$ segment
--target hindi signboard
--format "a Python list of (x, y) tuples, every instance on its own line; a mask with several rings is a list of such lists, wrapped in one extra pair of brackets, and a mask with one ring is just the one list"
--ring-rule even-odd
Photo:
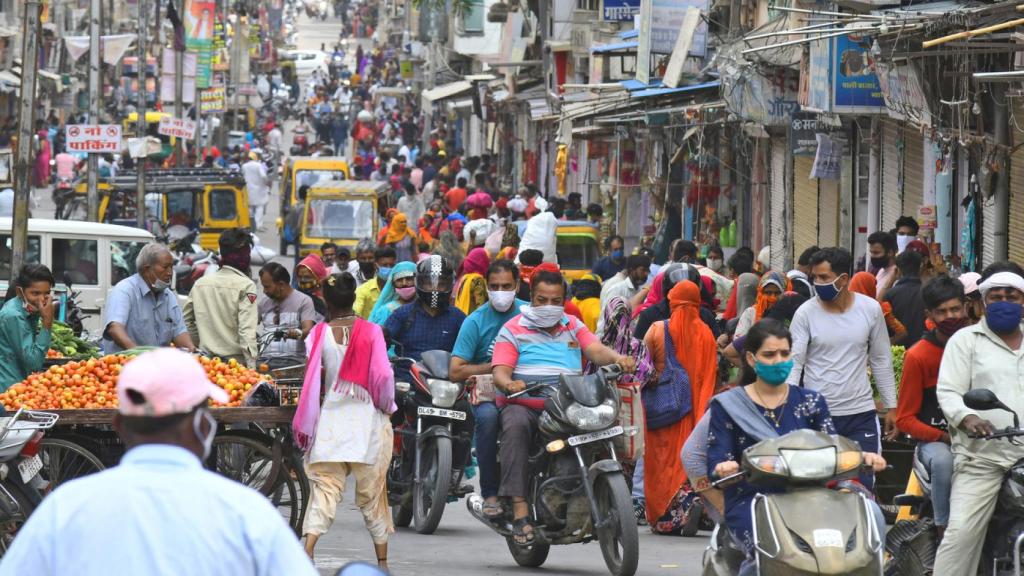
[(640, 12), (641, 3), (640, 0), (602, 0), (601, 5), (601, 19), (605, 21), (632, 21), (634, 16)]
[(196, 123), (190, 120), (175, 118), (168, 116), (161, 117), (158, 129), (158, 133), (162, 135), (189, 140), (195, 138)]
[(121, 151), (122, 143), (121, 125), (67, 125), (66, 130), (66, 149), (71, 152), (98, 153), (117, 153)]
[(219, 87), (206, 89), (200, 92), (200, 112), (203, 114), (215, 114), (224, 113), (226, 109), (226, 97), (225, 88)]

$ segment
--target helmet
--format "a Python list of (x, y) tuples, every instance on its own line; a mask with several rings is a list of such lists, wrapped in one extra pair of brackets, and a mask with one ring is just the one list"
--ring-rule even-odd
[(415, 285), (418, 298), (422, 303), (434, 308), (440, 308), (448, 305), (454, 284), (455, 276), (452, 266), (446, 259), (438, 255), (432, 255), (417, 264), (415, 279)]

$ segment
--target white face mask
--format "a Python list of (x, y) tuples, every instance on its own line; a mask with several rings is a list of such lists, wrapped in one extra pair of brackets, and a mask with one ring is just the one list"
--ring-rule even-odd
[(722, 269), (723, 263), (723, 259), (707, 259), (708, 267), (716, 272)]
[(170, 283), (164, 281), (158, 278), (153, 282), (152, 290), (156, 292), (162, 292), (170, 287)]
[(909, 235), (903, 234), (899, 234), (896, 236), (898, 249), (898, 253), (902, 253), (906, 248), (914, 239), (914, 237)]
[(564, 314), (564, 306), (547, 305), (545, 306), (523, 306), (521, 309), (522, 314), (529, 323), (539, 328), (550, 328), (556, 325), (562, 318)]
[[(209, 411), (205, 409), (199, 409), (195, 414), (193, 422), (193, 429), (196, 436), (203, 445), (203, 455), (202, 460), (205, 461), (210, 456), (217, 429), (217, 423), (215, 419)], [(207, 422), (210, 430), (208, 434), (204, 436), (201, 429), (201, 423), (204, 418)]]
[(512, 306), (516, 297), (516, 291), (492, 291), (488, 290), (488, 296), (491, 303), (495, 310), (502, 313), (507, 312)]

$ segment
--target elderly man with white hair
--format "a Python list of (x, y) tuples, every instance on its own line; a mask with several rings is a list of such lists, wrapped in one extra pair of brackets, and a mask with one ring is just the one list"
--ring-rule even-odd
[(172, 343), (178, 348), (193, 351), (195, 347), (184, 322), (182, 310), (175, 294), (170, 288), (173, 264), (173, 256), (166, 246), (152, 242), (143, 247), (136, 259), (136, 273), (120, 282), (111, 291), (104, 306), (103, 333), (103, 351), (108, 354), (141, 346), (166, 346)]
[(1002, 480), (1013, 464), (1024, 456), (1024, 446), (1004, 441), (994, 441), (970, 437), (988, 434), (999, 428), (1013, 425), (1013, 415), (1002, 411), (985, 411), (980, 414), (964, 405), (963, 395), (971, 389), (990, 389), (1004, 403), (1019, 414), (1024, 414), (1024, 396), (1020, 392), (1024, 379), (1024, 350), (1022, 346), (1022, 304), (1024, 300), (1024, 278), (1017, 264), (1005, 263), (991, 266), (982, 276), (979, 286), (985, 306), (985, 317), (975, 325), (960, 329), (947, 342), (938, 374), (937, 398), (949, 425), (954, 464), (949, 523), (939, 549), (934, 568), (934, 574), (971, 575), (976, 574), (988, 523), (994, 510)]

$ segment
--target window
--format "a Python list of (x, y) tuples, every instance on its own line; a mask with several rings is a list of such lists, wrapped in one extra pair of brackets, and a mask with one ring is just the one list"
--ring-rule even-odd
[[(12, 238), (10, 234), (0, 234), (0, 281), (13, 280), (11, 270), (11, 263), (13, 255), (12, 244)], [(28, 240), (28, 252), (26, 256), (26, 263), (40, 263), (40, 240), (39, 236), (30, 236)]]
[(238, 211), (237, 208), (235, 191), (231, 189), (215, 189), (210, 192), (209, 204), (210, 220), (234, 220), (237, 216)]
[(110, 250), (111, 286), (115, 285), (122, 280), (136, 273), (136, 260), (139, 253), (146, 244), (144, 241), (110, 241)]
[(318, 199), (310, 201), (309, 206), (306, 227), (305, 236), (312, 238), (340, 239), (349, 238), (362, 238), (372, 236), (374, 217), (372, 202), (367, 200)]
[(191, 191), (177, 191), (166, 193), (167, 217), (167, 222), (171, 225), (178, 225), (185, 226), (190, 228), (196, 225), (199, 219), (194, 204), (194, 193)]
[(69, 278), (73, 285), (98, 285), (98, 241), (81, 239), (59, 239), (55, 238), (52, 242), (52, 271), (56, 281), (66, 283), (65, 278)]
[(585, 236), (557, 236), (557, 254), (559, 265), (564, 269), (580, 270), (581, 269), (590, 270), (596, 262), (598, 255), (597, 242), (593, 237)]
[(466, 6), (468, 7), (462, 16), (462, 31), (468, 33), (483, 33), (484, 27), (484, 23), (487, 10), (482, 0), (474, 0)]
[(346, 180), (344, 171), (340, 170), (300, 170), (296, 172), (296, 190), (304, 185), (312, 187), (332, 181), (342, 181)]

